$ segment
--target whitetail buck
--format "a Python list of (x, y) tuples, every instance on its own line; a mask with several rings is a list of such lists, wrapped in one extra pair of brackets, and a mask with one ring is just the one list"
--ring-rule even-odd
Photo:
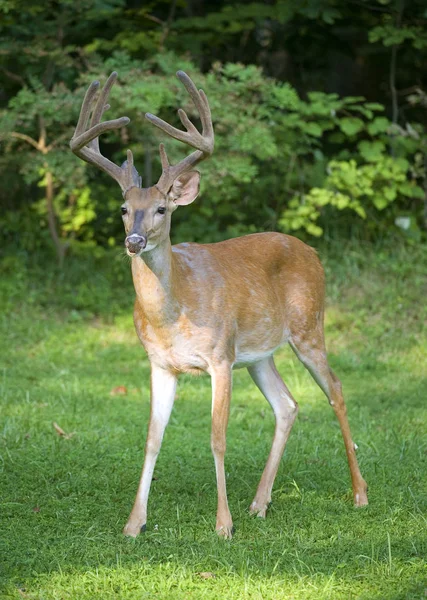
[(146, 527), (148, 497), (156, 461), (172, 408), (179, 373), (208, 372), (212, 380), (212, 426), (211, 445), (215, 463), (218, 493), (216, 529), (223, 537), (232, 537), (233, 526), (227, 500), (224, 460), (232, 383), (232, 369), (244, 366), (273, 409), (276, 423), (272, 447), (255, 496), (250, 508), (251, 513), (264, 518), (270, 501), (273, 484), (298, 407), (275, 367), (272, 353), (287, 341), (328, 398), (340, 424), (350, 469), (355, 506), (367, 505), (366, 484), (360, 472), (348, 422), (340, 382), (329, 367), (324, 342), (324, 273), (315, 251), (294, 237), (277, 233), (254, 234), (214, 244), (179, 244), (172, 247), (169, 236), (172, 213), (180, 206), (189, 205), (198, 196), (200, 176), (194, 167), (213, 153), (214, 136), (208, 99), (183, 71), (176, 73), (191, 97), (200, 115), (202, 135), (180, 108), (178, 114), (186, 131), (179, 130), (150, 113), (145, 117), (170, 136), (196, 149), (175, 166), (170, 165), (163, 144), (159, 147), (163, 174), (156, 185), (145, 189), (133, 164), (132, 154), (128, 149), (126, 162), (120, 167), (101, 155), (99, 148), (99, 134), (127, 125), (128, 117), (101, 122), (110, 90), (117, 76), (112, 73), (94, 105), (99, 83), (93, 82), (86, 93), (77, 126), (70, 145), (76, 155), (111, 175), (120, 185), (124, 199), (121, 209), (126, 233), (125, 246), (132, 263), (132, 273), (136, 296), (134, 319), (136, 330), (151, 362), (151, 408), (144, 464), (135, 502), (124, 531), (126, 535), (135, 536)]

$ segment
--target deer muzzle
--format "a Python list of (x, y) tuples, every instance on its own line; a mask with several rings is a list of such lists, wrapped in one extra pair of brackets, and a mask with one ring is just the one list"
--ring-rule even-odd
[(125, 238), (125, 245), (127, 250), (129, 254), (137, 254), (146, 247), (147, 243), (147, 238), (141, 235), (137, 234), (132, 234)]

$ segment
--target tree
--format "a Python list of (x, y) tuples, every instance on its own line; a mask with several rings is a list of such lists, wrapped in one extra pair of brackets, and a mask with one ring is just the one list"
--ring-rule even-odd
[[(4, 184), (0, 192), (2, 230), (16, 237), (22, 230), (22, 221), (36, 218), (43, 232), (46, 225), (61, 261), (68, 245), (76, 241), (106, 246), (121, 236), (121, 222), (112, 216), (119, 198), (107, 178), (75, 159), (68, 148), (81, 99), (90, 80), (107, 76), (113, 70), (119, 70), (119, 83), (113, 92), (111, 112), (132, 118), (132, 126), (102, 140), (105, 154), (121, 163), (126, 145), (131, 146), (145, 183), (149, 186), (159, 168), (157, 146), (160, 139), (143, 118), (147, 109), (173, 121), (178, 103), (187, 102), (174, 78), (174, 70), (184, 68), (210, 92), (218, 141), (213, 159), (202, 167), (204, 194), (191, 211), (178, 211), (174, 231), (177, 237), (214, 240), (260, 229), (277, 229), (318, 236), (331, 221), (347, 229), (366, 215), (364, 230), (370, 236), (394, 226), (394, 221), (409, 212), (415, 229), (427, 223), (427, 192), (424, 196), (424, 212), (420, 192), (426, 185), (426, 133), (422, 103), (426, 80), (424, 71), (426, 18), (423, 0), (298, 0), (242, 3), (211, 0), (154, 1), (141, 5), (125, 0), (77, 0), (41, 1), (5, 0), (0, 3), (0, 70), (3, 74), (0, 91), (0, 136), (4, 150), (0, 162)], [(39, 232), (26, 242), (30, 248), (42, 237)], [(172, 156), (180, 157), (180, 145), (171, 145)], [(364, 187), (350, 185), (353, 177)], [(28, 236), (34, 228), (24, 226)]]

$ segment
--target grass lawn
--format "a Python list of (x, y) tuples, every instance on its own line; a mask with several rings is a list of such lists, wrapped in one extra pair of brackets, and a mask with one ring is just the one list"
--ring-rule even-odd
[[(147, 532), (134, 540), (121, 535), (133, 502), (141, 469), (149, 406), (149, 365), (134, 333), (131, 314), (133, 295), (127, 261), (104, 258), (86, 265), (74, 258), (62, 276), (12, 257), (4, 260), (0, 284), (1, 309), (0, 532), (0, 599), (220, 599), (380, 599), (393, 600), (426, 598), (427, 591), (427, 493), (426, 484), (427, 448), (427, 250), (420, 248), (375, 249), (350, 246), (321, 253), (328, 277), (327, 340), (331, 364), (342, 381), (362, 472), (369, 485), (369, 507), (353, 509), (349, 474), (338, 424), (325, 398), (287, 347), (277, 354), (277, 366), (301, 407), (275, 483), (272, 506), (265, 521), (247, 515), (271, 444), (274, 423), (270, 409), (244, 370), (235, 372), (226, 461), (228, 496), (236, 530), (233, 541), (218, 539), (215, 533), (216, 490), (214, 465), (210, 450), (210, 378), (181, 378), (174, 410), (158, 461), (150, 497)], [(73, 436), (64, 439), (54, 430), (53, 421)], [(126, 387), (126, 394), (110, 393), (120, 386)]]

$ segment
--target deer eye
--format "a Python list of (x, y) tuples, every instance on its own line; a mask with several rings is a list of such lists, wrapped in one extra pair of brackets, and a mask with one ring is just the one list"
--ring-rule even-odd
[(161, 206), (160, 206), (157, 211), (160, 214), (165, 214), (166, 210), (166, 208)]
[(127, 209), (124, 205), (123, 207), (122, 205), (121, 210), (122, 215), (125, 215), (127, 213)]

